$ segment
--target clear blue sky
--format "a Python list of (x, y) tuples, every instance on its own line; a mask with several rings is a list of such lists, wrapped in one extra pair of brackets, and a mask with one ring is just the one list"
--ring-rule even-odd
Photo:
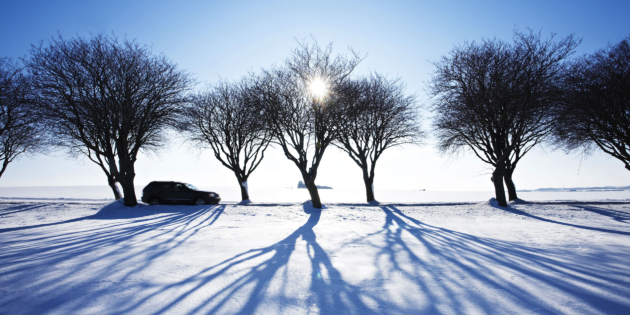
[[(584, 39), (576, 55), (593, 52), (609, 43), (617, 43), (630, 33), (630, 1), (337, 1), (2, 1), (0, 5), (0, 56), (16, 58), (27, 56), (31, 45), (60, 34), (66, 38), (99, 33), (113, 34), (153, 46), (154, 53), (162, 53), (194, 75), (202, 86), (222, 78), (231, 80), (281, 61), (296, 45), (296, 40), (314, 36), (322, 45), (333, 41), (335, 51), (344, 53), (348, 46), (367, 56), (356, 72), (378, 71), (406, 81), (409, 93), (416, 93), (425, 105), (429, 102), (423, 91), (433, 69), (432, 62), (460, 43), (490, 37), (511, 40), (513, 29), (530, 27), (547, 35), (554, 31), (559, 37), (573, 33)], [(393, 149), (385, 154), (376, 169), (375, 189), (492, 190), (488, 167), (469, 154), (454, 158), (441, 157), (434, 148), (434, 140), (430, 137), (423, 146)], [(597, 152), (583, 161), (575, 154), (567, 155), (547, 147), (532, 152), (523, 159), (514, 176), (518, 189), (611, 185), (630, 185), (630, 173), (624, 169), (622, 163)], [(236, 185), (233, 174), (216, 162), (211, 154), (192, 151), (175, 139), (156, 155), (142, 156), (137, 165), (136, 183), (142, 185), (156, 179), (187, 181), (199, 186)], [(106, 180), (99, 167), (87, 160), (67, 158), (60, 152), (43, 156), (25, 157), (10, 165), (0, 182), (0, 186), (105, 185)], [(363, 189), (359, 168), (344, 154), (332, 149), (325, 154), (317, 183), (336, 187)], [(277, 150), (271, 150), (259, 169), (250, 177), (250, 186), (295, 186), (299, 178), (298, 170)], [(423, 127), (428, 130), (430, 121), (425, 118)]]

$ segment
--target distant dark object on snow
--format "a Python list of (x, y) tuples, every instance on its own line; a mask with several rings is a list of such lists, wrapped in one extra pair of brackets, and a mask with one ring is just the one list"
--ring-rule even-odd
[[(328, 186), (321, 185), (317, 185), (315, 186), (319, 189), (333, 189), (332, 187)], [(307, 188), (303, 181), (299, 181), (298, 184), (297, 188)]]

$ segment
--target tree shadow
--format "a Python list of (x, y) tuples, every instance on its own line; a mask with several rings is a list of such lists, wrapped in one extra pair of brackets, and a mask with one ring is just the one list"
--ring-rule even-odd
[[(123, 281), (149, 266), (155, 261), (188, 240), (202, 229), (210, 226), (217, 221), (225, 209), (225, 205), (215, 206), (171, 207), (162, 212), (167, 215), (148, 217), (140, 212), (148, 209), (137, 209), (136, 215), (119, 215), (117, 202), (104, 207), (95, 215), (76, 219), (30, 227), (29, 234), (17, 234), (9, 241), (5, 236), (0, 242), (4, 251), (0, 254), (0, 279), (14, 283), (21, 283), (25, 286), (38, 286), (38, 292), (43, 292), (36, 301), (21, 302), (39, 309), (34, 313), (41, 313), (63, 304), (77, 303), (83, 296), (70, 293), (75, 289), (73, 285), (68, 286), (68, 279), (72, 279), (74, 274), (82, 274), (97, 278), (101, 275), (115, 275)], [(74, 262), (77, 257), (81, 257), (70, 271), (57, 270), (56, 266)], [(56, 229), (59, 233), (51, 237), (35, 228)], [(144, 242), (152, 242), (139, 253), (137, 246)], [(98, 220), (110, 220), (111, 224), (104, 224)], [(78, 221), (83, 221), (81, 225), (67, 225)], [(11, 303), (16, 301), (4, 299), (3, 303)], [(100, 266), (97, 270), (90, 271), (94, 265)], [(111, 261), (115, 258), (115, 263), (101, 263)], [(133, 211), (121, 205), (122, 209)], [(127, 218), (125, 221), (113, 219)], [(14, 300), (23, 298), (17, 295)], [(129, 216), (137, 220), (128, 220)]]
[(3, 215), (8, 215), (26, 211), (32, 210), (46, 206), (47, 205), (38, 205), (26, 204), (28, 205), (20, 204), (22, 205), (18, 205), (0, 210), (0, 215), (5, 216)]
[[(427, 224), (406, 215), (395, 206), (382, 206), (386, 218), (382, 229), (352, 242), (369, 242), (377, 252), (372, 262), (379, 269), (372, 286), (381, 287), (386, 285), (385, 280), (395, 276), (407, 280), (406, 290), (425, 293), (427, 303), (421, 311), (428, 314), (449, 313), (458, 314), (474, 312), (479, 313), (497, 313), (497, 299), (505, 299), (500, 313), (516, 313), (528, 310), (534, 313), (564, 313), (556, 301), (552, 301), (538, 292), (561, 292), (587, 305), (587, 309), (609, 314), (626, 312), (630, 307), (611, 296), (615, 293), (623, 295), (624, 289), (618, 278), (628, 271), (603, 257), (588, 257), (596, 264), (588, 265), (571, 259), (579, 255), (569, 255), (565, 252), (557, 252), (500, 240), (479, 237)], [(589, 286), (608, 291), (610, 295), (593, 294), (583, 287)], [(421, 251), (410, 245), (411, 240), (421, 243), (425, 251)], [(384, 245), (374, 240), (375, 236), (385, 241)], [(496, 296), (484, 294), (489, 290), (495, 291)], [(602, 269), (608, 269), (609, 273), (601, 273)], [(532, 290), (531, 285), (536, 286), (540, 290)], [(513, 309), (505, 308), (512, 305)]]
[[(230, 313), (236, 314), (273, 313), (268, 305), (278, 305), (282, 312), (291, 313), (291, 307), (323, 314), (402, 314), (523, 313), (567, 313), (560, 303), (549, 302), (557, 292), (585, 305), (584, 312), (622, 314), (630, 308), (617, 297), (628, 288), (627, 266), (618, 264), (630, 255), (611, 258), (615, 253), (602, 257), (577, 254), (566, 250), (544, 249), (519, 243), (475, 236), (427, 224), (407, 215), (396, 206), (380, 206), (385, 216), (383, 226), (375, 232), (340, 245), (339, 251), (349, 250), (350, 245), (366, 245), (364, 266), (374, 267), (375, 274), (361, 284), (353, 284), (343, 276), (354, 271), (334, 266), (331, 257), (336, 251), (326, 251), (317, 239), (316, 228), (323, 212), (305, 203), (302, 210), (309, 215), (306, 222), (282, 239), (270, 245), (241, 252), (186, 277), (169, 278), (162, 274), (154, 281), (133, 282), (134, 277), (205, 228), (214, 224), (225, 210), (225, 206), (199, 207), (144, 207), (136, 211), (160, 212), (161, 217), (129, 213), (121, 214), (114, 208), (105, 207), (91, 219), (71, 227), (60, 223), (44, 228), (64, 231), (50, 237), (33, 229), (10, 235), (13, 239), (0, 238), (0, 280), (39, 288), (37, 300), (12, 294), (12, 301), (0, 296), (0, 303), (30, 305), (32, 313), (51, 312), (62, 305), (73, 313), (85, 313), (95, 298), (107, 296), (114, 300), (106, 310), (111, 313), (141, 313), (164, 314), (185, 312), (199, 314)], [(73, 273), (88, 274), (98, 280), (116, 279), (114, 283), (84, 294), (77, 294), (88, 279), (73, 279)], [(72, 271), (54, 269), (82, 255)], [(118, 292), (118, 282), (131, 281), (122, 285), (126, 291)], [(23, 245), (20, 236), (32, 233)], [(398, 288), (388, 292), (394, 279)], [(596, 290), (607, 294), (592, 294)]]
[[(275, 302), (284, 305), (303, 303), (300, 307), (322, 314), (380, 314), (364, 303), (364, 297), (378, 300), (376, 296), (369, 296), (344, 280), (339, 272), (333, 265), (328, 255), (317, 241), (317, 237), (313, 229), (319, 222), (322, 210), (314, 208), (309, 204), (303, 204), (304, 213), (310, 214), (306, 223), (282, 240), (269, 246), (250, 250), (243, 252), (210, 267), (182, 281), (167, 286), (151, 295), (147, 296), (122, 312), (132, 312), (164, 295), (168, 291), (179, 292), (177, 298), (154, 313), (157, 314), (169, 314), (189, 296), (207, 286), (214, 286), (219, 277), (226, 276), (241, 268), (245, 268), (240, 275), (209, 296), (204, 298), (204, 302), (188, 312), (211, 314), (225, 312), (233, 314), (253, 314), (259, 312), (261, 304), (269, 301), (268, 291), (272, 289), (281, 291), (283, 296), (275, 297)], [(289, 279), (289, 262), (297, 249), (306, 254), (311, 275), (303, 279)], [(296, 283), (308, 286), (307, 292), (308, 296), (304, 301), (300, 301), (286, 292), (291, 285)], [(231, 310), (229, 302), (240, 299), (242, 305), (238, 311)], [(188, 288), (182, 293), (184, 287)]]
[[(630, 232), (608, 229), (575, 224), (558, 221), (534, 215), (510, 206), (504, 208), (497, 205), (491, 204), (493, 208), (499, 209), (507, 212), (526, 217), (531, 218), (545, 222), (578, 228), (588, 230), (621, 235), (630, 235)], [(609, 216), (618, 221), (623, 222), (622, 220), (630, 220), (630, 214), (618, 211), (600, 208), (576, 205), (572, 202), (571, 206), (581, 209), (598, 213), (602, 215)]]
[(630, 223), (630, 212), (626, 212), (610, 209), (599, 207), (592, 206), (588, 205), (573, 205), (573, 207), (587, 211), (593, 212), (603, 216), (607, 216), (618, 222), (625, 223)]
[[(0, 229), (0, 233), (10, 232), (14, 231), (27, 230), (66, 224), (80, 221), (91, 220), (109, 220), (132, 219), (136, 220), (144, 217), (147, 221), (154, 221), (153, 216), (157, 214), (171, 214), (176, 217), (193, 215), (199, 212), (201, 206), (147, 206), (142, 204), (129, 208), (116, 201), (108, 204), (100, 209), (97, 213), (88, 216), (55, 222), (24, 226)], [(32, 210), (43, 207), (48, 206), (46, 203), (41, 205), (32, 205), (27, 208), (19, 211)]]

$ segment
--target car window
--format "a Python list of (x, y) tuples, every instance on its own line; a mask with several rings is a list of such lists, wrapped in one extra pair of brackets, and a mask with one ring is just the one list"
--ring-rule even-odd
[(176, 190), (183, 190), (184, 188), (185, 187), (181, 184), (176, 184), (175, 187)]
[(170, 189), (171, 187), (172, 186), (168, 183), (164, 183), (166, 184), (162, 184), (159, 188), (160, 189)]
[(189, 189), (194, 190), (199, 190), (193, 185), (189, 184), (185, 184)]

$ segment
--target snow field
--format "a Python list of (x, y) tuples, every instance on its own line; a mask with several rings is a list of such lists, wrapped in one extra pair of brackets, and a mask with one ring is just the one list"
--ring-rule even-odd
[(630, 314), (630, 202), (515, 202), (506, 210), (495, 206), (493, 202), (446, 204), (328, 204), (320, 211), (305, 203), (194, 206), (140, 205), (130, 209), (117, 202), (98, 202), (55, 200), (28, 201), (4, 200), (0, 207), (0, 314), (461, 314)]

